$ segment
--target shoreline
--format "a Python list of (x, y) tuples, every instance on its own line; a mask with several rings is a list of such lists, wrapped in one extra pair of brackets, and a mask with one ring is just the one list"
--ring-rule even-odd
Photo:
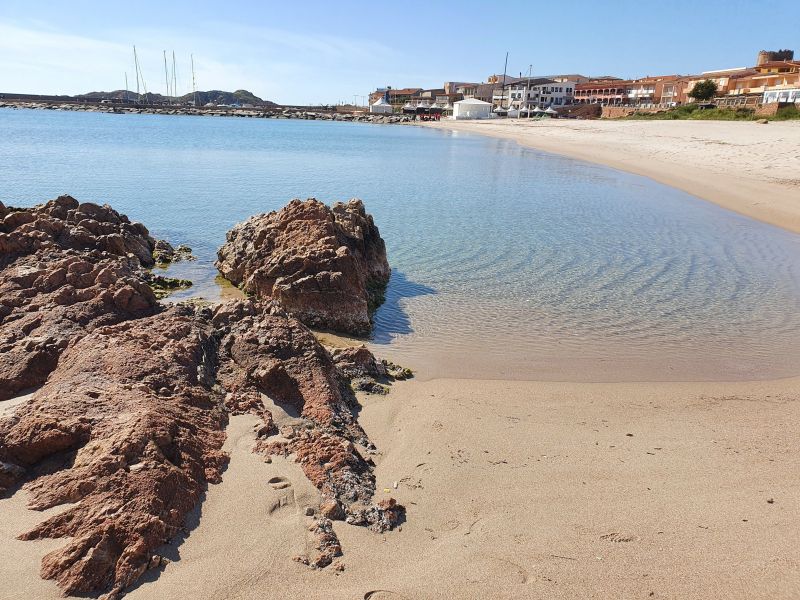
[(752, 122), (688, 121), (553, 120), (534, 122), (520, 120), (448, 121), (413, 123), (418, 126), (457, 132), (471, 133), (514, 141), (523, 146), (613, 168), (649, 178), (750, 218), (796, 233), (800, 230), (800, 122), (771, 122), (764, 126)]

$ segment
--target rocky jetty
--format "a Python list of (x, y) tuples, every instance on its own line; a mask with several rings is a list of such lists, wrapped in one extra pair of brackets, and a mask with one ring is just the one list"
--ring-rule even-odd
[(367, 214), (361, 201), (355, 199), (329, 207), (313, 198), (303, 201), (294, 199), (282, 210), (252, 217), (229, 231), (226, 242), (218, 252), (217, 266), (223, 276), (246, 292), (259, 298), (272, 298), (308, 326), (362, 336), (371, 331), (370, 313), (383, 301), (383, 293), (390, 275), (384, 243), (371, 216)]
[(338, 112), (331, 110), (312, 110), (303, 108), (283, 107), (230, 107), (226, 106), (198, 107), (187, 105), (151, 104), (113, 104), (18, 100), (0, 100), (0, 108), (14, 108), (44, 110), (90, 112), (121, 114), (187, 115), (196, 116), (271, 119), (292, 119), (349, 122), (380, 124), (393, 124), (408, 123), (412, 121), (412, 117), (400, 114), (372, 114), (364, 112)]
[[(229, 414), (253, 413), (261, 419), (254, 452), (296, 460), (320, 493), (320, 505), (308, 513), (308, 528), (316, 553), (296, 559), (315, 567), (325, 567), (343, 552), (332, 522), (339, 520), (381, 532), (401, 524), (405, 510), (390, 497), (375, 504), (374, 446), (357, 421), (358, 403), (353, 393), (355, 378), (391, 378), (390, 371), (365, 348), (339, 352), (336, 360), (282, 301), (293, 295), (235, 301), (215, 307), (187, 304), (160, 306), (146, 281), (156, 244), (145, 228), (107, 207), (80, 203), (66, 196), (32, 209), (10, 209), (0, 204), (0, 335), (0, 389), (6, 398), (31, 385), (44, 384), (10, 416), (0, 420), (0, 496), (24, 488), (34, 509), (66, 508), (19, 537), (23, 539), (65, 538), (65, 545), (43, 557), (41, 576), (56, 581), (65, 594), (106, 594), (105, 598), (117, 598), (148, 569), (166, 564), (157, 549), (180, 532), (188, 513), (196, 506), (208, 484), (220, 482), (227, 459), (222, 450)], [(283, 210), (298, 217), (294, 223), (272, 216), (277, 228), (258, 228), (260, 242), (273, 235), (285, 261), (305, 261), (328, 268), (322, 281), (343, 277), (359, 289), (358, 310), (367, 304), (369, 284), (388, 279), (385, 251), (375, 226), (358, 200), (330, 209), (315, 201), (295, 202)], [(298, 416), (290, 427), (276, 428), (270, 405), (286, 407)], [(323, 271), (312, 268), (304, 276), (315, 278)], [(330, 240), (314, 245), (316, 233)], [(330, 293), (331, 301), (343, 302), (341, 295)]]
[(0, 400), (8, 398), (23, 389), (42, 384), (68, 345), (98, 327), (153, 313), (156, 308), (156, 299), (150, 287), (143, 282), (140, 270), (153, 264), (152, 251), (156, 243), (142, 224), (134, 223), (107, 206), (79, 202), (68, 196), (62, 196), (43, 205), (28, 209), (14, 209), (0, 205)]

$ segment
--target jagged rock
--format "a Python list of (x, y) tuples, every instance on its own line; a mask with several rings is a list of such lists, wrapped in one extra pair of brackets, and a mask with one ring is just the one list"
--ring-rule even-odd
[(331, 349), (331, 353), (335, 364), (341, 376), (345, 379), (350, 381), (350, 385), (354, 391), (362, 391), (367, 393), (384, 395), (389, 392), (389, 388), (386, 384), (394, 380), (406, 379), (413, 376), (411, 370), (385, 360), (377, 360), (374, 356), (364, 345), (352, 347)]
[(262, 299), (273, 298), (285, 309), (309, 326), (360, 335), (369, 334), (371, 313), (383, 300), (383, 292), (390, 275), (384, 243), (371, 216), (366, 213), (362, 202), (356, 199), (329, 207), (314, 199), (303, 201), (295, 199), (280, 211), (255, 216), (235, 226), (227, 235), (227, 241), (218, 252), (217, 266), (224, 277), (250, 294)]
[(413, 377), (413, 372), (410, 368), (403, 367), (385, 359), (381, 359), (381, 363), (388, 377), (395, 380), (405, 380)]
[(13, 417), (0, 421), (0, 461), (13, 467), (0, 475), (0, 494), (25, 476), (31, 479), (23, 486), (30, 494), (30, 508), (40, 510), (67, 503), (78, 503), (23, 534), (20, 539), (69, 538), (65, 546), (43, 557), (41, 577), (55, 580), (66, 594), (95, 592), (110, 589), (112, 596), (124, 590), (153, 564), (153, 551), (180, 531), (186, 514), (197, 504), (207, 483), (219, 481), (226, 458), (221, 450), (226, 419), (218, 392), (213, 392), (216, 339), (209, 320), (189, 307), (176, 307), (158, 315), (97, 329), (68, 348), (46, 384)]
[(120, 214), (107, 205), (101, 206), (91, 203), (80, 203), (72, 197), (64, 195), (45, 204), (28, 209), (8, 209), (0, 225), (0, 258), (4, 263), (11, 257), (29, 255), (41, 250), (59, 250), (94, 251), (119, 256), (133, 255), (143, 267), (153, 266), (152, 252), (155, 242), (144, 225), (130, 222), (126, 216)]
[(337, 368), (342, 375), (348, 379), (360, 377), (379, 379), (387, 376), (386, 370), (382, 362), (378, 361), (375, 357), (364, 345), (360, 346), (332, 349), (331, 354)]
[(42, 384), (68, 345), (97, 327), (151, 314), (155, 311), (157, 302), (152, 290), (142, 281), (141, 267), (152, 265), (151, 249), (154, 242), (144, 226), (130, 221), (109, 207), (87, 203), (81, 204), (69, 196), (62, 196), (45, 204), (28, 209), (10, 209), (3, 206), (0, 227), (0, 400), (7, 399), (23, 389)]
[[(213, 322), (221, 334), (219, 381), (232, 397), (225, 402), (238, 407), (245, 405), (255, 414), (263, 416), (268, 411), (257, 398), (263, 394), (301, 417), (307, 425), (284, 433), (283, 437), (289, 438), (287, 451), (295, 453), (305, 473), (326, 497), (342, 502), (368, 501), (374, 492), (374, 478), (370, 468), (355, 450), (352, 442), (371, 446), (364, 431), (358, 424), (351, 409), (356, 406), (355, 398), (345, 393), (330, 355), (299, 320), (287, 314), (277, 303), (248, 300), (223, 304), (214, 313)], [(260, 441), (258, 448), (268, 453), (283, 453), (283, 446), (277, 448), (269, 441)]]
[(322, 568), (331, 564), (334, 559), (342, 555), (342, 549), (338, 537), (333, 530), (332, 524), (330, 520), (324, 517), (315, 520), (313, 525), (309, 529), (315, 539), (315, 550), (317, 555), (306, 563), (315, 568)]
[(197, 259), (192, 254), (192, 250), (188, 245), (181, 244), (175, 249), (171, 244), (165, 240), (156, 240), (155, 243), (152, 256), (156, 264), (161, 265), (166, 265), (170, 263), (182, 261), (192, 261)]
[(156, 298), (161, 299), (168, 296), (176, 290), (187, 289), (193, 285), (191, 280), (179, 279), (156, 274), (150, 271), (144, 271), (141, 275), (142, 280), (146, 282), (153, 292)]
[(347, 520), (348, 524), (366, 526), (372, 530), (380, 533), (394, 528), (401, 524), (404, 518), (405, 512), (405, 508), (401, 505), (397, 503), (395, 499), (390, 497), (385, 499), (350, 516)]
[(330, 355), (307, 328), (297, 319), (289, 315), (274, 301), (264, 303), (248, 300), (221, 305), (214, 314), (213, 321), (221, 335), (219, 354), (219, 381), (229, 393), (228, 404), (261, 416), (268, 427), (275, 432), (271, 414), (257, 398), (262, 394), (300, 416), (304, 424), (281, 432), (283, 440), (273, 441), (267, 437), (258, 439), (256, 450), (265, 454), (294, 455), (307, 477), (321, 492), (320, 512), (328, 518), (341, 519), (369, 508), (375, 489), (374, 466), (365, 461), (355, 444), (371, 449), (375, 448), (353, 415), (358, 403), (349, 388), (341, 384), (341, 377)]

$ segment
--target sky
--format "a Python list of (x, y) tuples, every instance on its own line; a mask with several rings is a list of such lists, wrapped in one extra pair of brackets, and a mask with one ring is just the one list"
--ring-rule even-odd
[(179, 94), (191, 91), (190, 55), (194, 54), (197, 89), (249, 90), (262, 98), (286, 104), (362, 102), (377, 86), (439, 88), (446, 81), (484, 81), (489, 74), (502, 72), (508, 51), (508, 73), (610, 75), (626, 78), (662, 74), (691, 74), (704, 71), (753, 65), (759, 49), (793, 48), (800, 54), (800, 3), (795, 0), (663, 0), (659, 3), (636, 1), (474, 1), (470, 0), (385, 2), (382, 10), (380, 1), (241, 1), (234, 3), (172, 0), (100, 3), (96, 1), (0, 0), (0, 93), (72, 94), (123, 89), (127, 71), (130, 90), (136, 90), (132, 48), (135, 43), (148, 91), (165, 93), (163, 50), (176, 53)]

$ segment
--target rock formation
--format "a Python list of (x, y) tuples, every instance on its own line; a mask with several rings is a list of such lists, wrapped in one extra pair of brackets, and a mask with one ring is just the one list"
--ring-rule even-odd
[(228, 233), (226, 242), (218, 252), (217, 266), (224, 277), (250, 294), (263, 299), (271, 297), (308, 326), (358, 335), (367, 335), (371, 329), (370, 314), (383, 300), (383, 292), (390, 276), (384, 243), (371, 216), (367, 214), (361, 201), (354, 200), (329, 207), (314, 199), (303, 201), (295, 199), (280, 211), (255, 216), (237, 225)]
[[(355, 378), (391, 379), (391, 371), (364, 347), (338, 352), (336, 361), (299, 319), (285, 310), (282, 301), (303, 295), (280, 294), (275, 299), (234, 301), (214, 308), (182, 303), (167, 309), (157, 303), (142, 267), (152, 265), (155, 242), (144, 228), (112, 210), (63, 197), (31, 210), (0, 209), (0, 400), (32, 385), (45, 384), (10, 417), (0, 420), (0, 496), (23, 486), (34, 510), (73, 504), (22, 535), (21, 539), (68, 538), (63, 547), (43, 557), (41, 576), (55, 580), (66, 594), (107, 593), (116, 599), (146, 570), (165, 563), (156, 550), (179, 531), (188, 512), (197, 505), (207, 484), (220, 481), (227, 458), (222, 451), (228, 414), (253, 413), (263, 419), (254, 451), (295, 459), (321, 494), (309, 528), (318, 554), (299, 559), (314, 567), (326, 567), (342, 551), (331, 521), (338, 520), (384, 532), (402, 522), (405, 510), (390, 498), (374, 504), (373, 446), (356, 418), (358, 406), (351, 381)], [(359, 312), (350, 310), (347, 323), (367, 323), (367, 286), (388, 279), (385, 251), (373, 223), (358, 201), (328, 209), (318, 202), (294, 202), (285, 210), (310, 217), (293, 223), (274, 217), (283, 229), (257, 230), (279, 240), (281, 261), (309, 263), (308, 269), (296, 268), (284, 284), (289, 291), (301, 277), (347, 280), (349, 287), (324, 290), (312, 305), (324, 310), (327, 296), (341, 308), (361, 291)], [(293, 426), (276, 430), (269, 402), (291, 408), (298, 418)], [(321, 229), (331, 235), (319, 245), (310, 242)], [(310, 248), (291, 248), (305, 240)], [(249, 279), (264, 284), (262, 275)]]
[(70, 343), (98, 327), (153, 313), (156, 307), (156, 299), (152, 291), (143, 281), (138, 271), (153, 264), (152, 251), (155, 242), (143, 225), (130, 221), (109, 207), (88, 203), (80, 204), (68, 195), (30, 209), (11, 209), (0, 204), (0, 355), (0, 400), (8, 398), (23, 389), (41, 384), (55, 367), (59, 356)]
[(153, 551), (177, 533), (187, 513), (197, 504), (207, 482), (218, 482), (226, 459), (221, 450), (226, 419), (219, 393), (213, 391), (216, 342), (210, 322), (187, 307), (176, 307), (159, 315), (99, 328), (68, 348), (51, 377), (17, 416), (0, 421), (0, 494), (27, 477), (31, 508), (43, 509), (67, 503), (78, 503), (20, 536), (25, 540), (70, 537), (65, 546), (43, 557), (42, 577), (55, 580), (66, 594), (85, 593), (111, 588), (113, 596), (135, 581), (153, 561)]
[[(256, 450), (268, 455), (293, 455), (310, 481), (321, 491), (321, 519), (347, 520), (351, 523), (370, 527), (378, 531), (390, 529), (401, 520), (403, 507), (386, 509), (370, 503), (375, 492), (374, 466), (367, 454), (375, 449), (354, 416), (357, 402), (347, 383), (347, 376), (338, 371), (331, 356), (301, 322), (288, 314), (274, 302), (263, 304), (246, 301), (226, 304), (217, 309), (213, 321), (221, 333), (219, 381), (227, 392), (226, 403), (233, 412), (247, 411), (262, 417), (264, 424)], [(287, 430), (276, 431), (271, 413), (263, 406), (262, 394), (277, 404), (290, 407), (301, 417), (301, 422)], [(326, 567), (337, 553), (331, 550), (339, 546), (333, 531), (322, 521), (311, 529), (325, 541), (318, 557), (308, 559), (309, 565)]]

